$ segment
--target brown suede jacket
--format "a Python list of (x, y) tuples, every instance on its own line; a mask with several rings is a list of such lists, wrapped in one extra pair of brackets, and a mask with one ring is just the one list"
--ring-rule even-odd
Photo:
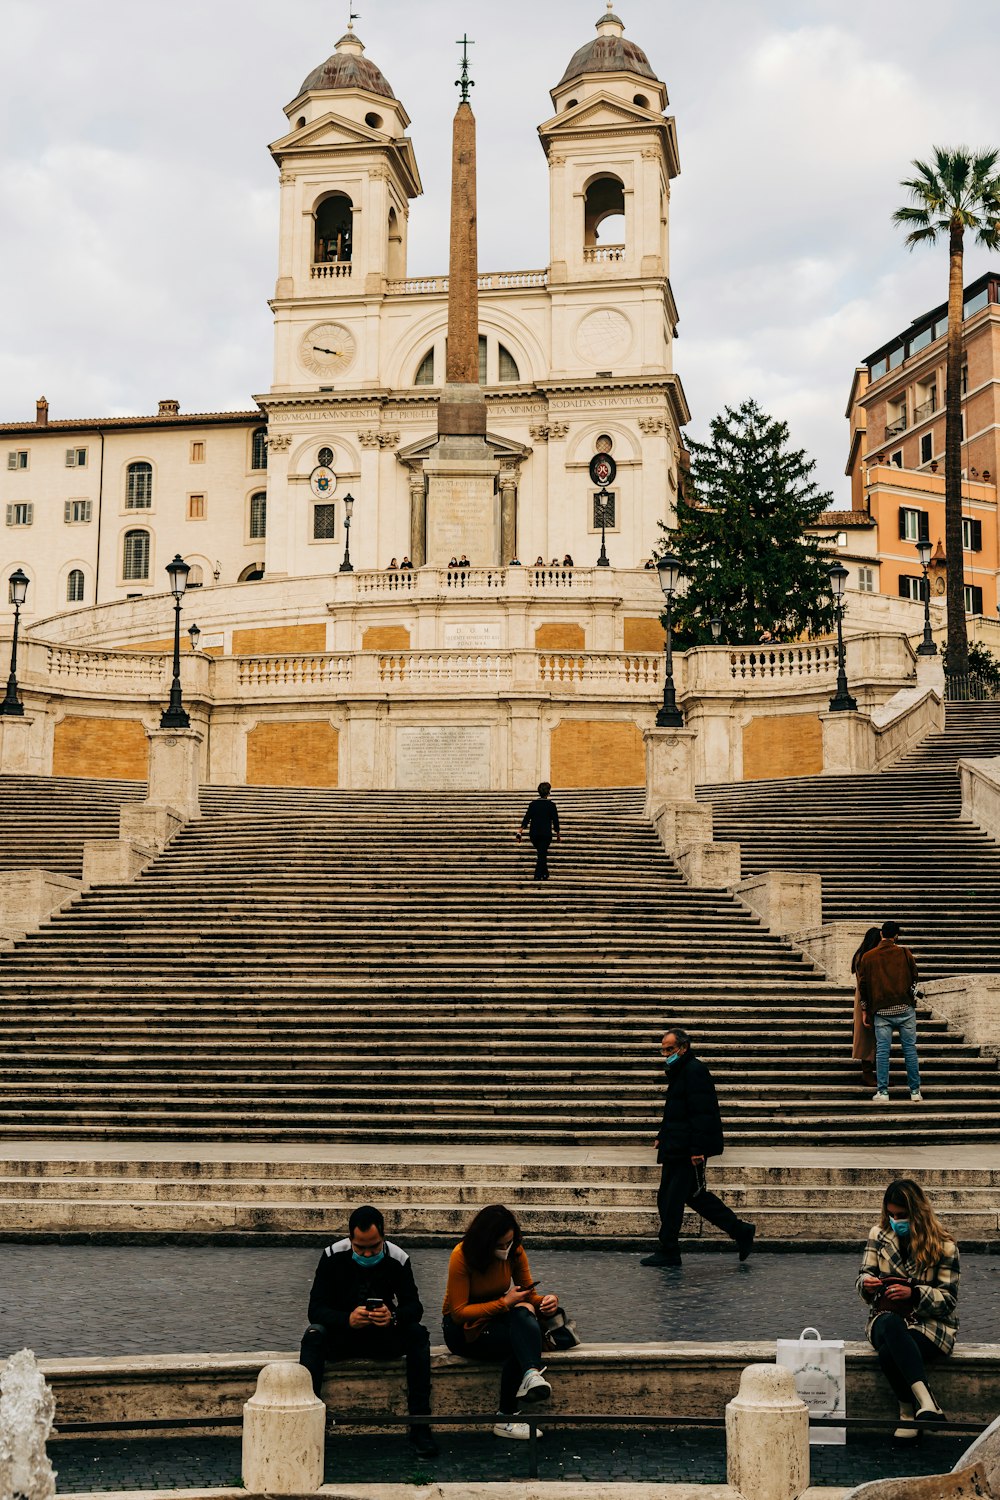
[(867, 1016), (893, 1006), (913, 1003), (912, 988), (918, 978), (917, 968), (911, 951), (893, 940), (882, 939), (878, 945), (863, 956), (858, 966), (858, 978), (862, 1009)]

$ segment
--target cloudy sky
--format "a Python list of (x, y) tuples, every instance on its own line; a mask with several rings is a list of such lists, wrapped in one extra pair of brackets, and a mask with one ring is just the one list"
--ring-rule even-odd
[[(0, 350), (0, 420), (28, 418), (44, 392), (56, 417), (147, 413), (169, 395), (190, 411), (241, 408), (270, 381), (269, 296), (275, 276), (277, 183), (266, 145), (286, 129), (281, 109), (346, 28), (347, 0), (170, 0), (0, 0), (5, 67), (0, 106), (0, 261), (5, 309)], [(877, 6), (849, 7), (839, 0), (620, 0), (617, 10), (667, 86), (679, 133), (682, 170), (672, 198), (672, 282), (682, 316), (675, 360), (694, 415), (689, 432), (699, 438), (721, 405), (752, 395), (790, 423), (793, 439), (817, 457), (819, 481), (843, 500), (847, 429), (843, 413), (855, 363), (947, 293), (944, 250), (906, 251), (889, 219), (911, 160), (939, 144), (1000, 144), (995, 68), (1000, 29), (996, 0), (892, 0)], [(356, 0), (358, 33), (407, 108), (425, 190), (411, 217), (410, 273), (446, 269), (449, 149), (458, 35), (473, 35), (480, 162), (480, 263), (484, 270), (542, 267), (548, 262), (546, 169), (534, 128), (552, 113), (548, 94), (575, 48), (591, 37), (603, 0)], [(967, 255), (967, 281), (991, 264), (984, 251)]]

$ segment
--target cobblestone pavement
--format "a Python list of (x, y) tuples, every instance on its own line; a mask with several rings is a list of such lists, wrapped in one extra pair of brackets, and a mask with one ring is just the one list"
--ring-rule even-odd
[[(298, 1347), (318, 1251), (314, 1248), (38, 1245), (0, 1245), (0, 1356), (28, 1345), (41, 1357), (108, 1356), (147, 1353), (291, 1350)], [(756, 1253), (741, 1267), (732, 1253), (690, 1253), (680, 1272), (640, 1268), (638, 1254), (616, 1251), (530, 1251), (533, 1271), (545, 1291), (556, 1291), (573, 1314), (583, 1338), (590, 1342), (633, 1342), (688, 1339), (723, 1341), (797, 1336), (805, 1325), (817, 1326), (825, 1337), (864, 1338), (863, 1308), (853, 1288), (860, 1252)], [(961, 1297), (962, 1337), (968, 1342), (1000, 1342), (1000, 1258), (969, 1253), (963, 1256)], [(433, 1343), (440, 1343), (440, 1308), (447, 1262), (446, 1250), (418, 1249), (412, 1255)]]
[[(51, 1446), (59, 1494), (97, 1490), (240, 1486), (241, 1451), (238, 1439), (201, 1439), (182, 1441), (165, 1439), (127, 1442), (69, 1441)], [(636, 1431), (623, 1438), (620, 1432), (590, 1429), (585, 1435), (550, 1431), (538, 1448), (540, 1480), (701, 1482), (718, 1483), (725, 1481), (724, 1441), (721, 1434)], [(333, 1433), (327, 1440), (326, 1482), (404, 1483), (419, 1480), (482, 1482), (523, 1479), (528, 1473), (527, 1445), (500, 1443), (489, 1434), (439, 1435), (443, 1455), (430, 1465), (415, 1460), (404, 1437), (376, 1440)], [(912, 1453), (900, 1454), (869, 1438), (844, 1445), (811, 1448), (811, 1475), (814, 1485), (851, 1485), (874, 1478), (947, 1472), (965, 1449), (968, 1439), (934, 1439)]]

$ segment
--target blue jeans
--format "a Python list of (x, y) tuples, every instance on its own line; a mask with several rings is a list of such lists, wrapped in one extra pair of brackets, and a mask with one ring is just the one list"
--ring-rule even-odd
[(914, 1006), (910, 1005), (899, 1015), (887, 1015), (882, 1012), (875, 1012), (874, 1023), (876, 1043), (876, 1070), (877, 1088), (879, 1092), (888, 1092), (889, 1064), (893, 1029), (898, 1030), (905, 1063), (908, 1087), (911, 1093), (918, 1092), (920, 1088), (920, 1077), (916, 1041), (916, 1014)]

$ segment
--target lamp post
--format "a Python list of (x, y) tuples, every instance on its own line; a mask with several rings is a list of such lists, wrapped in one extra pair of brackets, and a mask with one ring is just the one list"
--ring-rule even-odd
[(24, 716), (24, 708), (18, 697), (18, 689), (16, 673), (20, 607), (24, 604), (30, 579), (19, 567), (9, 578), (10, 599), (15, 609), (10, 662), (10, 668), (4, 701), (0, 704), (0, 714), (10, 716)]
[(597, 497), (599, 504), (601, 528), (601, 545), (600, 552), (596, 566), (601, 567), (609, 567), (610, 565), (605, 543), (605, 532), (607, 509), (611, 497), (606, 488), (602, 487)]
[(676, 702), (672, 665), (672, 600), (681, 580), (681, 564), (677, 557), (669, 553), (663, 555), (656, 564), (660, 584), (666, 603), (665, 672), (663, 702), (656, 716), (656, 727), (683, 727), (684, 717)]
[(343, 500), (344, 515), (345, 545), (344, 558), (338, 570), (342, 573), (349, 573), (355, 571), (350, 561), (349, 548), (349, 535), (354, 503), (354, 498), (348, 493)]
[(192, 623), (187, 632), (190, 640), (190, 648), (192, 652), (197, 650), (201, 632), (196, 623)]
[(930, 600), (929, 579), (929, 564), (932, 552), (932, 547), (929, 538), (921, 538), (917, 543), (917, 551), (923, 574), (923, 590), (924, 620), (923, 639), (915, 654), (922, 656), (937, 656), (937, 647), (932, 636), (929, 605)]
[(714, 643), (718, 643), (721, 636), (722, 626), (722, 622), (721, 618), (717, 616), (713, 616), (710, 621), (710, 627)]
[(182, 704), (180, 677), (180, 626), (181, 600), (185, 590), (190, 566), (177, 553), (166, 569), (175, 603), (173, 663), (173, 675), (168, 706), (161, 715), (160, 728), (190, 728), (190, 719)]
[(837, 560), (829, 570), (837, 624), (838, 658), (838, 672), (836, 692), (829, 704), (830, 711), (857, 711), (857, 701), (849, 694), (846, 670), (846, 661), (842, 627), (844, 605), (843, 600), (844, 587), (849, 576), (848, 570)]

